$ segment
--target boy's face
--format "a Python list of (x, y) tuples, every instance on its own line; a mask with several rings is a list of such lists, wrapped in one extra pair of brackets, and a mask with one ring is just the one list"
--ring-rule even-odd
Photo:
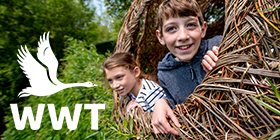
[(201, 42), (201, 39), (205, 37), (207, 26), (206, 22), (203, 23), (202, 27), (199, 23), (198, 17), (192, 16), (187, 16), (185, 17), (170, 17), (168, 20), (164, 19), (163, 22), (162, 30), (162, 34), (157, 30), (156, 32), (158, 40), (162, 45), (166, 45), (169, 50), (172, 54), (176, 56), (176, 60), (188, 62), (190, 62), (194, 56), (197, 52)]

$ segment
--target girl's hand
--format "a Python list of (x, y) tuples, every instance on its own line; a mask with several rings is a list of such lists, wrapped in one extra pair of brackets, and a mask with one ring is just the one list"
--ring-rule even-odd
[(210, 70), (212, 70), (214, 66), (215, 66), (217, 61), (218, 61), (218, 56), (217, 58), (218, 52), (218, 47), (216, 46), (214, 46), (211, 52), (210, 50), (206, 52), (208, 53), (205, 55), (203, 60), (202, 61), (201, 65), (202, 65), (204, 71), (207, 72)]
[(128, 112), (134, 108), (138, 107), (142, 109), (143, 110), (140, 104), (135, 101), (137, 100), (133, 99), (128, 103), (127, 108), (127, 112)]

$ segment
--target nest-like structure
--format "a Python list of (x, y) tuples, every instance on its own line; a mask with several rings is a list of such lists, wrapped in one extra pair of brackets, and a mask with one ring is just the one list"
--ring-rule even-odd
[[(279, 53), (280, 49), (280, 0), (225, 0), (225, 22), (222, 42), (219, 48), (218, 61), (213, 69), (207, 73), (203, 81), (187, 99), (186, 104), (177, 105), (173, 111), (183, 127), (178, 128), (170, 121), (171, 125), (179, 132), (179, 136), (170, 135), (157, 135), (161, 139), (179, 139), (236, 139), (266, 139), (272, 135), (279, 125), (280, 120), (280, 116), (264, 107), (252, 98), (260, 98), (264, 95), (277, 100), (272, 88), (267, 79), (271, 80), (279, 92), (280, 84), (280, 57)], [(163, 46), (158, 43), (155, 34), (155, 22), (154, 18), (157, 7), (162, 0), (135, 0), (129, 10), (122, 28), (116, 48), (116, 52), (127, 52), (132, 51), (137, 52), (137, 60), (143, 71), (148, 72), (156, 81), (156, 69), (157, 63), (161, 60), (168, 50)], [(155, 138), (151, 124), (151, 120), (152, 114), (144, 112), (136, 108), (127, 114), (125, 109), (129, 99), (128, 97), (120, 97), (114, 92), (114, 108), (115, 120), (121, 124), (126, 120), (133, 119), (133, 129), (132, 132), (129, 125), (122, 125), (121, 128), (126, 130), (127, 133), (142, 136), (151, 139)], [(280, 109), (275, 103), (264, 101), (277, 109)], [(202, 6), (205, 1), (199, 1)]]

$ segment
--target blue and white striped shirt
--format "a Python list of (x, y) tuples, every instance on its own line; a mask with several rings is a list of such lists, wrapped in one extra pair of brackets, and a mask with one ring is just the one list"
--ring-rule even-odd
[(130, 93), (131, 97), (131, 99), (135, 99), (137, 103), (139, 103), (143, 109), (144, 111), (153, 112), (154, 106), (157, 100), (163, 98), (167, 97), (166, 96), (163, 90), (158, 84), (154, 82), (143, 78), (142, 81), (142, 86), (136, 98), (132, 93)]

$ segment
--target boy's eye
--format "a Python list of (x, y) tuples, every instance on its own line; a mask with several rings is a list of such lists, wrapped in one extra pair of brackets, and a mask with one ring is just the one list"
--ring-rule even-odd
[(118, 76), (117, 79), (122, 79), (124, 77), (122, 76)]
[(196, 24), (192, 23), (191, 23), (187, 24), (188, 29), (189, 28), (193, 28), (196, 27)]
[(170, 32), (176, 29), (175, 27), (169, 27), (165, 30), (168, 32)]

